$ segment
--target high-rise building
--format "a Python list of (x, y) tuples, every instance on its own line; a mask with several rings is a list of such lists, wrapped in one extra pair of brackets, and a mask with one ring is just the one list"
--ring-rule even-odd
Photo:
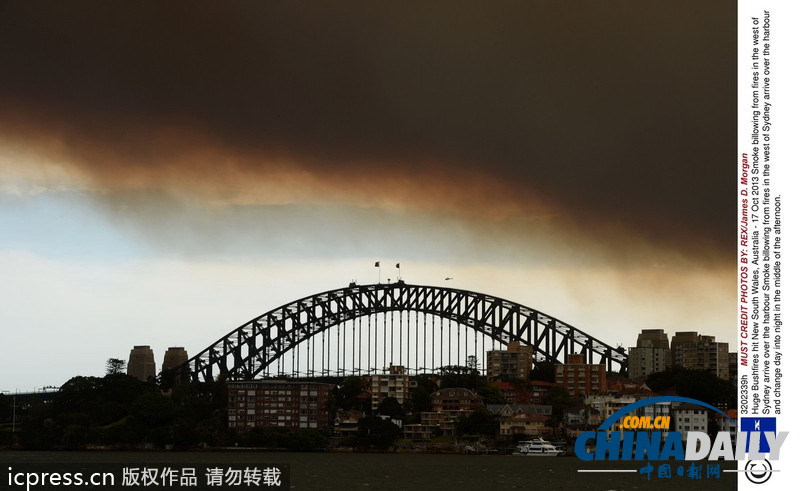
[(507, 350), (495, 350), (487, 351), (487, 376), (493, 378), (504, 376), (512, 378), (527, 379), (533, 364), (533, 347), (524, 345), (516, 341), (508, 342)]
[[(677, 345), (694, 343), (698, 340), (699, 336), (696, 331), (685, 331), (683, 332), (676, 332), (673, 336), (671, 342), (671, 349), (675, 349)], [(673, 358), (674, 360), (674, 353)]]
[(729, 379), (734, 379), (738, 377), (739, 357), (739, 352), (729, 352), (728, 355)]
[(322, 428), (330, 426), (331, 421), (328, 406), (329, 395), (335, 386), (330, 384), (301, 381), (271, 380), (252, 380), (248, 381), (227, 381), (228, 399), (228, 427), (238, 432), (245, 432), (256, 427)]
[(710, 371), (719, 377), (727, 380), (729, 376), (729, 364), (728, 343), (716, 342), (714, 336), (700, 335), (696, 332), (676, 332), (672, 339), (671, 347), (674, 365), (690, 369)]
[(669, 349), (669, 340), (667, 335), (663, 329), (643, 329), (637, 338), (637, 347), (651, 347), (656, 348)]
[(585, 362), (584, 354), (572, 354), (567, 357), (568, 359), (566, 364), (560, 364), (555, 366), (556, 376), (556, 383), (563, 386), (571, 396), (575, 396), (600, 393), (604, 392), (608, 389), (606, 377), (606, 367), (602, 364), (589, 364)]
[(637, 346), (629, 348), (628, 361), (628, 376), (632, 379), (646, 377), (650, 374), (666, 370), (672, 363), (672, 358), (667, 334), (661, 329), (645, 329), (638, 335), (637, 342)]
[(373, 375), (371, 381), (371, 387), (372, 393), (371, 400), (372, 410), (376, 411), (381, 401), (387, 397), (393, 397), (402, 405), (409, 397), (411, 385), (410, 377), (406, 374), (404, 366), (398, 365), (390, 365), (388, 373), (378, 374)]
[(188, 355), (186, 351), (183, 347), (169, 347), (165, 353), (162, 365), (162, 371), (171, 370), (179, 366), (188, 361)]
[(144, 381), (155, 377), (156, 373), (153, 349), (148, 345), (142, 345), (140, 346), (134, 346), (130, 353), (127, 368), (127, 374)]

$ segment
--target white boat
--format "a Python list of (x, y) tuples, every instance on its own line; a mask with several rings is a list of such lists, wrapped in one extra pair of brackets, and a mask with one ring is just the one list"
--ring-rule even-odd
[(516, 450), (512, 455), (529, 456), (557, 456), (563, 452), (549, 442), (541, 438), (536, 439), (521, 441), (517, 444)]

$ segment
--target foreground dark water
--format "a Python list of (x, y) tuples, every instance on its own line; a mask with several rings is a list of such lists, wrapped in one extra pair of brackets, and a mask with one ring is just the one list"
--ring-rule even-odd
[[(573, 457), (530, 457), (428, 454), (340, 454), (318, 453), (227, 452), (0, 452), (0, 464), (31, 463), (113, 463), (122, 465), (168, 463), (239, 463), (268, 464), (289, 463), (291, 471), (291, 488), (296, 489), (391, 490), (479, 490), (512, 489), (569, 490), (611, 490), (615, 491), (665, 489), (729, 490), (736, 489), (736, 474), (720, 472), (720, 479), (706, 477), (706, 462), (700, 462), (703, 466), (702, 479), (694, 479), (675, 475), (678, 465), (689, 465), (683, 462), (672, 463), (672, 478), (658, 478), (655, 468), (649, 480), (641, 473), (579, 473), (577, 469), (640, 469), (645, 462), (585, 462)], [(733, 469), (736, 465), (724, 462), (720, 469)]]

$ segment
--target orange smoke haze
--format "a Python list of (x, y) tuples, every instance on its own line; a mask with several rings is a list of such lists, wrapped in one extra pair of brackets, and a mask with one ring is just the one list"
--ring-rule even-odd
[(106, 204), (159, 199), (188, 208), (292, 205), (365, 209), (412, 214), (432, 228), (437, 218), (472, 231), (468, 238), (487, 245), (504, 240), (521, 248), (544, 233), (576, 250), (593, 250), (619, 264), (631, 255), (691, 257), (699, 263), (732, 259), (731, 226), (735, 211), (728, 199), (734, 183), (727, 178), (728, 154), (735, 137), (735, 11), (709, 3), (684, 2), (694, 14), (686, 18), (679, 5), (647, 5), (622, 1), (614, 8), (588, 1), (568, 6), (551, 3), (510, 2), (501, 9), (484, 2), (446, 2), (393, 5), (358, 1), (304, 8), (294, 3), (268, 2), (243, 8), (243, 4), (138, 2), (134, 5), (87, 1), (38, 9), (23, 2), (4, 5), (0, 22), (0, 107), (0, 144), (4, 151), (26, 156), (23, 163), (5, 164), (4, 174), (32, 174), (14, 167), (36, 160), (59, 168)]

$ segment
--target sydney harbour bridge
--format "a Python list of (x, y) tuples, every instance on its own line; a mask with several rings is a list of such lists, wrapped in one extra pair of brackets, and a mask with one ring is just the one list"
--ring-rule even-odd
[(610, 370), (619, 370), (627, 365), (627, 357), (622, 348), (615, 348), (552, 316), (508, 300), (481, 293), (445, 287), (413, 285), (398, 281), (393, 283), (362, 285), (351, 284), (347, 287), (307, 296), (276, 308), (245, 323), (227, 334), (177, 368), (183, 378), (206, 382), (223, 375), (230, 379), (245, 380), (276, 376), (324, 377), (381, 373), (391, 365), (404, 365), (410, 374), (433, 373), (440, 367), (454, 365), (481, 367), (487, 350), (503, 349), (510, 341), (533, 347), (535, 360), (564, 363), (568, 354), (582, 353), (588, 363), (603, 364)]

